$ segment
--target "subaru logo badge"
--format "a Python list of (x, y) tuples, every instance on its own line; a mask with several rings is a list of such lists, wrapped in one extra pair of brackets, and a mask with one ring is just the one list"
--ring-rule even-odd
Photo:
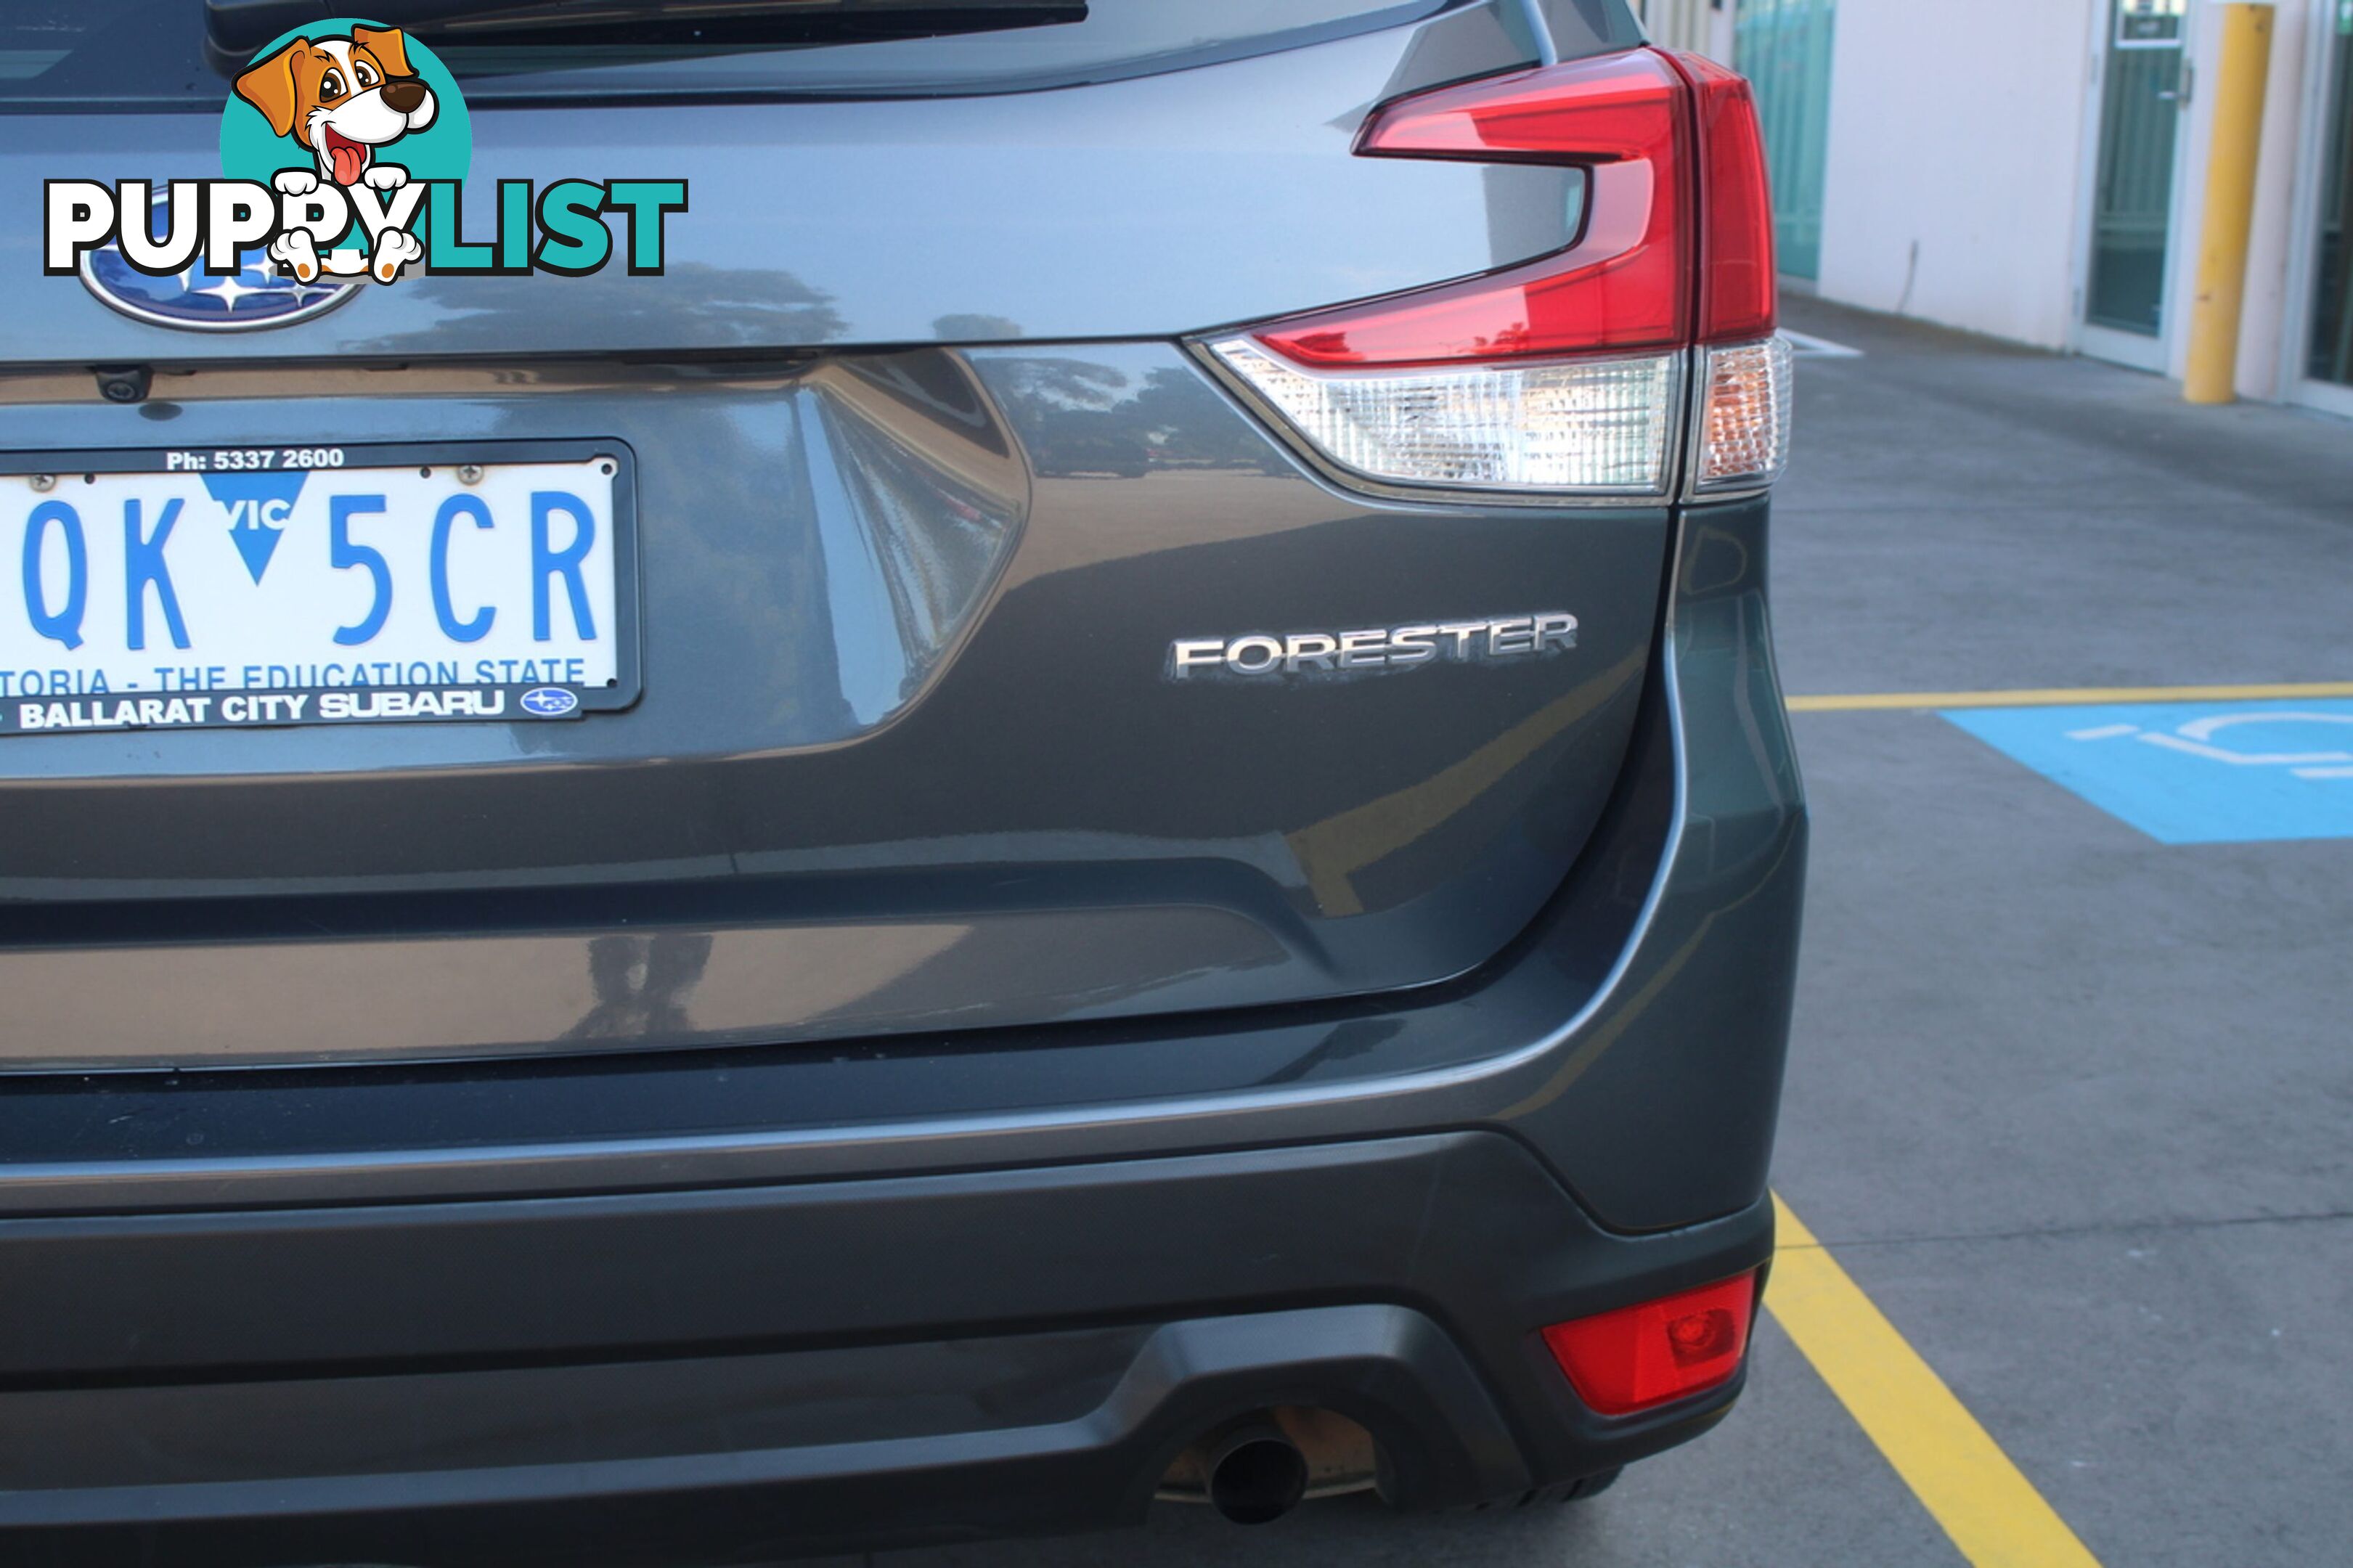
[(538, 717), (554, 718), (568, 715), (579, 707), (579, 699), (573, 691), (557, 687), (540, 687), (525, 691), (519, 699), (519, 705), (526, 711)]
[(123, 258), (116, 242), (85, 254), (78, 269), (85, 287), (103, 303), (133, 319), (162, 326), (204, 331), (237, 331), (282, 326), (320, 315), (344, 302), (363, 286), (360, 282), (332, 283), (322, 280), (305, 284), (280, 273), (259, 247), (240, 252), (238, 272), (218, 277), (206, 271), (200, 260), (176, 275), (153, 276), (137, 270)]

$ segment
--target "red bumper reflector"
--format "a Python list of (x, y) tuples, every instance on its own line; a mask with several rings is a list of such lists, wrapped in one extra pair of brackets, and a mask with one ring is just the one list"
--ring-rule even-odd
[(1582, 1402), (1606, 1416), (1630, 1414), (1721, 1385), (1736, 1373), (1746, 1353), (1757, 1295), (1757, 1278), (1753, 1272), (1674, 1295), (1546, 1328), (1543, 1337)]

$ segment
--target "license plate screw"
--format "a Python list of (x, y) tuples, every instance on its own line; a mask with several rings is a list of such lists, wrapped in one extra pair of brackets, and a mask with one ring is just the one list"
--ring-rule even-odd
[(456, 470), (457, 477), (462, 484), (471, 486), (479, 483), (483, 476), (483, 470), (480, 466), (473, 464), (464, 464), (458, 467)]
[(30, 483), (32, 489), (37, 493), (46, 493), (56, 488), (57, 480), (55, 475), (42, 474), (30, 476)]

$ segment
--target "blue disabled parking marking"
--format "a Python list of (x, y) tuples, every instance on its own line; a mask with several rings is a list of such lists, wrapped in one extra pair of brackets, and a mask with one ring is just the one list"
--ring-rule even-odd
[(2082, 706), (1944, 710), (1944, 719), (2164, 844), (2189, 844), (2353, 837), (2353, 699)]

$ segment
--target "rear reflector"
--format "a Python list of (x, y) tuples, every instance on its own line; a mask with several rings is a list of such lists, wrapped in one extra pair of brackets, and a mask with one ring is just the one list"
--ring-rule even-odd
[(1738, 1370), (1746, 1349), (1757, 1291), (1757, 1277), (1751, 1273), (1664, 1298), (1546, 1328), (1542, 1336), (1581, 1400), (1597, 1413), (1607, 1415), (1627, 1415), (1724, 1384)]
[(1245, 337), (1211, 343), (1212, 352), (1330, 462), (1365, 479), (1404, 484), (1658, 495), (1665, 489), (1680, 356), (1662, 353), (1636, 358), (1458, 366), (1383, 372), (1309, 370), (1288, 363)]
[(1777, 479), (1786, 462), (1791, 426), (1792, 363), (1788, 340), (1776, 336), (1761, 342), (1701, 350), (1701, 406), (1691, 484), (1695, 495), (1762, 488)]

